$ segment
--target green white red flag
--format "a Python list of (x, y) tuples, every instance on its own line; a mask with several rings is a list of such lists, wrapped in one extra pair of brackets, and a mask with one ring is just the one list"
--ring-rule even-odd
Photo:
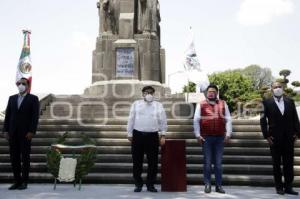
[[(18, 82), (21, 78), (25, 78), (29, 80), (30, 84), (30, 86), (31, 88), (32, 76), (32, 67), (30, 53), (30, 37), (31, 31), (27, 30), (23, 30), (24, 37), (24, 41), (22, 51), (19, 60), (18, 67), (17, 65), (16, 82)], [(29, 92), (30, 90), (30, 88), (29, 87)]]

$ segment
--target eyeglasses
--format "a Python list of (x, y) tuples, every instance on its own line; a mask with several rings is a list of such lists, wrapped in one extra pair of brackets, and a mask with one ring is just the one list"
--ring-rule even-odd
[(17, 85), (18, 86), (22, 84), (22, 85), (27, 86), (27, 83), (22, 82), (18, 82)]

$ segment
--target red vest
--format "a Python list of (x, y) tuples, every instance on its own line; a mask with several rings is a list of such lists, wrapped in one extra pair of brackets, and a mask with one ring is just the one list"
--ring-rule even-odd
[(226, 129), (225, 116), (225, 102), (222, 100), (218, 100), (216, 104), (212, 105), (207, 102), (207, 100), (204, 100), (200, 102), (201, 108), (201, 115), (200, 124), (201, 136), (224, 136), (225, 134)]

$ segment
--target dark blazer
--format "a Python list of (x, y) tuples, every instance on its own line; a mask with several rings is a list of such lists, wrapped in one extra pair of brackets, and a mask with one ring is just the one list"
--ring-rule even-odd
[(261, 126), (261, 128), (264, 138), (268, 138), (266, 137), (272, 136), (276, 139), (277, 138), (282, 139), (293, 140), (293, 136), (296, 135), (300, 138), (300, 128), (299, 119), (297, 113), (297, 112), (294, 101), (291, 99), (283, 96), (285, 110), (283, 116), (281, 113), (273, 97), (270, 98), (263, 101), (264, 110), (261, 116), (260, 122)]
[(16, 133), (20, 134), (24, 134), (24, 136), (29, 132), (33, 133), (35, 134), (37, 129), (39, 117), (39, 101), (37, 96), (31, 94), (27, 94), (24, 98), (18, 110), (18, 94), (12, 96), (10, 96), (6, 110), (5, 119), (4, 121), (3, 132), (8, 132), (10, 136)]

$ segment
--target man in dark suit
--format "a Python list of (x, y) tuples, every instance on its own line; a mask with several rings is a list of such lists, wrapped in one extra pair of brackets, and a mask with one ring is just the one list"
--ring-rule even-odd
[(26, 78), (22, 78), (16, 83), (18, 87), (19, 93), (10, 97), (7, 105), (4, 123), (3, 131), (5, 136), (9, 142), (9, 149), (12, 168), (14, 176), (14, 184), (9, 188), (10, 190), (21, 189), (26, 189), (28, 181), (30, 165), (31, 140), (33, 136), (36, 132), (39, 118), (39, 101), (37, 96), (33, 95), (28, 92), (29, 88), (29, 82)]
[[(264, 138), (269, 142), (272, 157), (273, 165), (273, 172), (277, 194), (281, 195), (286, 194), (298, 195), (298, 192), (293, 190), (292, 185), (294, 178), (294, 172), (293, 168), (294, 164), (294, 145), (297, 139), (300, 135), (300, 127), (299, 120), (294, 102), (292, 99), (283, 96), (283, 88), (282, 83), (276, 82), (272, 84), (272, 90), (273, 96), (270, 98), (263, 101), (264, 111), (261, 116), (260, 122), (262, 131)], [(283, 169), (284, 183), (282, 181), (281, 161), (283, 165)]]

